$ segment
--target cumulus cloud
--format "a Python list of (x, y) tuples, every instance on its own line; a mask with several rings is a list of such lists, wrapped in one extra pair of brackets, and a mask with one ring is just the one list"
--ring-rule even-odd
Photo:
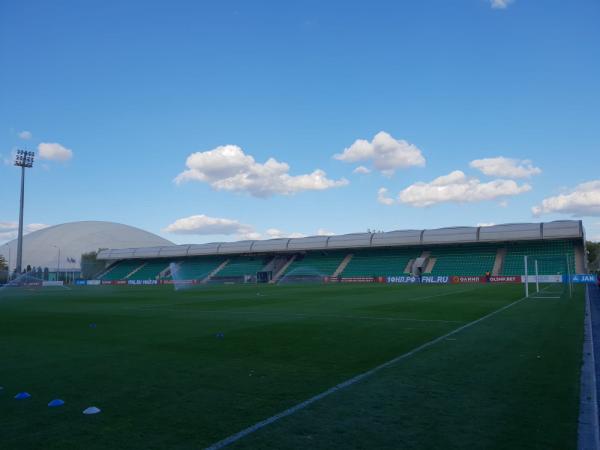
[(358, 174), (368, 174), (372, 171), (370, 169), (362, 165), (357, 167), (353, 170), (353, 173)]
[(39, 157), (42, 159), (60, 161), (66, 161), (72, 158), (73, 154), (72, 150), (65, 147), (58, 143), (41, 143), (38, 145), (38, 149)]
[(515, 0), (490, 0), (490, 4), (493, 9), (505, 9)]
[(324, 171), (318, 169), (308, 174), (293, 176), (289, 174), (290, 166), (271, 157), (263, 164), (256, 162), (252, 156), (245, 154), (241, 148), (235, 145), (224, 145), (208, 151), (192, 153), (186, 160), (187, 169), (178, 175), (174, 181), (178, 184), (188, 181), (198, 181), (207, 183), (217, 190), (245, 192), (257, 197), (266, 197), (278, 194), (289, 195), (308, 190), (323, 190), (347, 185), (348, 181), (344, 179), (335, 180), (329, 179)]
[(484, 183), (476, 178), (467, 177), (462, 171), (456, 170), (447, 175), (441, 176), (428, 183), (424, 182), (417, 182), (401, 191), (398, 197), (399, 202), (417, 207), (425, 207), (445, 202), (466, 203), (490, 200), (504, 197), (517, 195), (531, 190), (531, 186), (527, 184), (518, 185), (514, 180), (499, 179)]
[(388, 189), (383, 187), (378, 190), (377, 201), (380, 203), (388, 206), (394, 204), (395, 200), (388, 196)]
[(573, 216), (600, 216), (600, 180), (593, 180), (578, 185), (569, 192), (544, 199), (541, 204), (533, 207), (532, 211), (535, 216), (551, 213), (571, 214)]
[(496, 157), (492, 158), (488, 158), (472, 160), (469, 166), (480, 171), (487, 176), (494, 176), (513, 179), (522, 178), (528, 178), (534, 175), (538, 175), (542, 172), (540, 168), (534, 166), (530, 160), (523, 160), (501, 157)]
[[(0, 242), (10, 241), (17, 238), (18, 234), (18, 222), (10, 221), (0, 221)], [(43, 229), (48, 227), (50, 225), (39, 223), (33, 223), (31, 224), (25, 224), (24, 226), (23, 233), (26, 234)]]
[(305, 237), (306, 235), (302, 233), (297, 232), (293, 232), (289, 233), (283, 231), (275, 228), (270, 228), (266, 230), (265, 234), (265, 238), (269, 239), (282, 238), (296, 238)]
[[(269, 228), (263, 232), (257, 231), (253, 226), (241, 223), (237, 220), (222, 218), (212, 217), (201, 214), (179, 219), (161, 230), (168, 233), (187, 235), (231, 235), (240, 240), (254, 240), (284, 238), (296, 238), (305, 237), (306, 234), (298, 232), (288, 232), (275, 228)], [(317, 235), (333, 235), (333, 233), (319, 228)]]
[(19, 132), (18, 135), (19, 138), (25, 140), (30, 140), (32, 137), (32, 133), (29, 131), (24, 130), (24, 131)]
[(201, 214), (179, 219), (174, 222), (163, 229), (164, 232), (177, 234), (200, 235), (227, 235), (248, 233), (253, 231), (252, 226), (241, 224), (239, 221), (230, 219), (211, 217)]
[(337, 233), (321, 228), (320, 227), (317, 231), (317, 235), (320, 236), (333, 236)]
[(425, 166), (425, 160), (420, 149), (404, 140), (396, 140), (388, 133), (381, 131), (375, 135), (371, 142), (363, 139), (358, 139), (341, 153), (334, 155), (334, 158), (343, 162), (352, 163), (360, 161), (371, 161), (375, 169), (388, 176), (393, 174), (395, 170), (414, 166), (421, 167)]

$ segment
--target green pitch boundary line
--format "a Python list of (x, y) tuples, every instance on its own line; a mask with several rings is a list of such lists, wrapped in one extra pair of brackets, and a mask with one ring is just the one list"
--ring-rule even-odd
[(283, 418), (290, 416), (299, 411), (322, 399), (351, 386), (375, 374), (380, 371), (414, 355), (419, 352), (432, 346), (501, 312), (518, 304), (527, 299), (527, 297), (523, 297), (490, 313), (482, 317), (457, 328), (450, 332), (425, 343), (380, 365), (340, 383), (298, 404), (253, 425), (223, 439), (207, 447), (206, 450), (218, 450), (236, 442), (245, 437)]

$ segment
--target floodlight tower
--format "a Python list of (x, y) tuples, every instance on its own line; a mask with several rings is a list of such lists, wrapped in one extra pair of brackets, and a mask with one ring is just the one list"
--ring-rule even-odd
[(18, 235), (17, 258), (15, 271), (19, 274), (21, 273), (22, 264), (23, 224), (24, 200), (25, 173), (25, 169), (33, 167), (34, 157), (34, 152), (22, 150), (17, 150), (14, 165), (20, 167), (21, 167), (21, 182), (20, 203), (19, 224)]

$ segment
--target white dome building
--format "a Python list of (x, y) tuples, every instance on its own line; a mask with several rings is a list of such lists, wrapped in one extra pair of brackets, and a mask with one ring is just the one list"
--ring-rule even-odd
[[(56, 270), (59, 265), (61, 270), (79, 270), (81, 255), (88, 252), (97, 251), (102, 248), (119, 248), (164, 246), (173, 245), (173, 243), (161, 237), (149, 232), (123, 224), (100, 221), (80, 221), (51, 226), (28, 234), (23, 236), (23, 257), (22, 266), (24, 270), (29, 265), (33, 267), (48, 267), (51, 272)], [(11, 271), (16, 267), (17, 238), (0, 246), (0, 252), (9, 263)]]

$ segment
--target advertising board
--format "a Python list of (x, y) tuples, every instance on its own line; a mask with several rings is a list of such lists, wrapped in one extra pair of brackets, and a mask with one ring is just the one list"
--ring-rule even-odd
[(419, 277), (415, 276), (399, 275), (401, 276), (390, 276), (386, 277), (385, 282), (393, 284), (412, 284), (416, 283), (425, 284), (445, 284), (450, 282), (450, 276), (423, 276)]

